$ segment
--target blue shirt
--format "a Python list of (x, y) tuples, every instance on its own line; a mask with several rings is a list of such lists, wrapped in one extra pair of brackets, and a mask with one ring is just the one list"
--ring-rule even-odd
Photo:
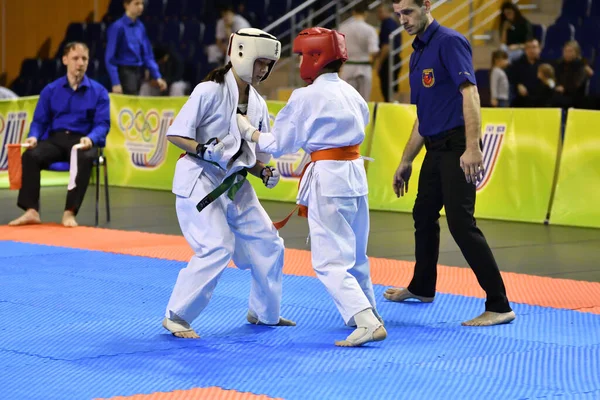
[(105, 147), (106, 137), (110, 128), (110, 104), (107, 90), (99, 83), (85, 76), (75, 92), (70, 86), (67, 77), (64, 76), (49, 84), (42, 90), (35, 110), (28, 137), (34, 137), (40, 140), (45, 140), (51, 132), (66, 130), (84, 135), (90, 138), (96, 147)]
[(469, 82), (476, 86), (475, 74), (472, 61), (472, 50), (469, 42), (463, 35), (451, 29), (441, 26), (435, 19), (422, 35), (413, 41), (414, 50), (410, 59), (410, 71), (411, 103), (416, 104), (419, 123), (419, 133), (423, 136), (432, 136), (454, 128), (465, 126), (463, 111), (463, 98), (459, 89), (462, 84)]
[(105, 55), (105, 63), (113, 86), (120, 84), (118, 70), (118, 66), (135, 66), (139, 67), (144, 66), (149, 70), (152, 78), (157, 79), (161, 78), (158, 66), (154, 58), (152, 46), (148, 38), (144, 25), (139, 19), (134, 21), (125, 14), (111, 25), (107, 32), (107, 45)]

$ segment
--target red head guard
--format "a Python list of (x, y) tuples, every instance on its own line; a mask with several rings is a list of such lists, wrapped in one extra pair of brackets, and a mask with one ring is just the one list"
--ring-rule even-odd
[(334, 61), (338, 60), (347, 61), (348, 58), (346, 46), (345, 37), (342, 33), (324, 28), (316, 27), (303, 30), (299, 34), (295, 39), (293, 45), (293, 52), (297, 54), (303, 54), (303, 59), (300, 68), (300, 74), (302, 79), (310, 84), (315, 80), (322, 68)]

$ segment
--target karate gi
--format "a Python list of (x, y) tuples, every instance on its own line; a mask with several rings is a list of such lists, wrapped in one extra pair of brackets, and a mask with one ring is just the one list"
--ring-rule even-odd
[[(352, 316), (372, 306), (375, 313), (376, 303), (370, 273), (369, 260), (366, 253), (369, 233), (368, 187), (363, 158), (350, 161), (323, 160), (309, 164), (300, 184), (297, 203), (308, 206), (308, 220), (310, 232), (312, 263), (318, 277), (327, 289), (346, 324), (354, 324)], [(361, 144), (365, 137), (365, 128), (369, 120), (368, 105), (358, 92), (334, 73), (328, 73), (320, 76), (309, 86), (295, 90), (287, 104), (276, 117), (272, 133), (261, 133), (258, 142), (260, 148), (276, 157), (296, 152), (301, 148), (308, 153), (320, 150)]]
[[(166, 318), (173, 318), (173, 313), (190, 324), (208, 304), (220, 276), (232, 258), (238, 268), (251, 270), (252, 277), (248, 311), (265, 324), (278, 324), (280, 316), (281, 288), (284, 254), (284, 245), (269, 217), (259, 202), (255, 192), (249, 182), (244, 180), (232, 201), (225, 192), (200, 212), (196, 209), (196, 205), (228, 177), (255, 165), (257, 159), (267, 164), (271, 156), (258, 150), (256, 144), (242, 140), (236, 122), (236, 114), (238, 106), (238, 88), (231, 69), (226, 75), (224, 84), (205, 82), (197, 86), (169, 129), (167, 135), (186, 137), (203, 144), (216, 137), (225, 144), (225, 153), (218, 166), (188, 155), (179, 159), (176, 166), (172, 190), (176, 196), (176, 207), (179, 223), (183, 234), (195, 253), (185, 268), (181, 270), (166, 310)], [(270, 129), (268, 109), (265, 102), (255, 89), (250, 87), (247, 116), (263, 133)], [(232, 162), (241, 145), (242, 154)]]

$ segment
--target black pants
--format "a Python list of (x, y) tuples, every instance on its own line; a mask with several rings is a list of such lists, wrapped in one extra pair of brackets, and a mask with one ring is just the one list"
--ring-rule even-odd
[[(51, 134), (48, 140), (40, 141), (34, 149), (26, 150), (22, 156), (22, 186), (19, 192), (17, 205), (24, 210), (32, 209), (39, 210), (39, 206), (41, 171), (54, 162), (70, 161), (70, 154), (72, 146), (78, 144), (82, 136), (77, 134), (62, 132), (56, 132)], [(89, 183), (94, 161), (98, 154), (98, 150), (95, 146), (87, 150), (78, 150), (78, 169), (76, 179), (76, 187), (72, 190), (68, 191), (65, 208), (77, 214), (82, 203)]]
[(143, 71), (141, 67), (129, 66), (119, 66), (118, 69), (119, 78), (123, 90), (123, 94), (132, 95), (139, 95), (142, 82), (143, 78)]
[(433, 140), (426, 140), (425, 144), (427, 151), (419, 178), (417, 197), (413, 211), (415, 227), (415, 250), (416, 262), (413, 279), (408, 287), (408, 291), (420, 296), (433, 297), (436, 289), (437, 267), (440, 240), (439, 213), (444, 205), (450, 232), (466, 260), (474, 272), (480, 285), (487, 294), (486, 310), (494, 312), (511, 312), (502, 277), (491, 250), (482, 232), (476, 225), (474, 214), (476, 195), (476, 186), (466, 181), (464, 173), (460, 166), (460, 159), (466, 148), (466, 141), (464, 127), (439, 135)]

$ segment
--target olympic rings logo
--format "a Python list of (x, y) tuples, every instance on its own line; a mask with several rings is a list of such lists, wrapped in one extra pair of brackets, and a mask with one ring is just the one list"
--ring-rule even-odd
[(156, 133), (159, 131), (161, 119), (159, 113), (155, 110), (151, 110), (146, 113), (139, 109), (135, 114), (131, 109), (125, 108), (119, 112), (118, 121), (119, 127), (129, 141), (139, 141), (139, 139), (147, 143), (151, 142)]

